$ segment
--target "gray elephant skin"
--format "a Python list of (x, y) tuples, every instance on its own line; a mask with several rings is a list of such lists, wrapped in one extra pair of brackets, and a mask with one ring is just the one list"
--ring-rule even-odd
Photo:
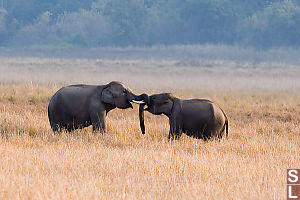
[(144, 116), (144, 110), (145, 110), (155, 115), (159, 115), (164, 114), (169, 118), (170, 129), (169, 134), (169, 139), (179, 139), (183, 132), (189, 136), (200, 139), (207, 140), (213, 137), (218, 137), (220, 140), (226, 130), (226, 135), (228, 135), (228, 120), (226, 115), (224, 112), (217, 104), (205, 99), (196, 99), (184, 100), (177, 98), (171, 94), (167, 93), (163, 93), (161, 94), (156, 94), (149, 96), (146, 94), (141, 95), (146, 103), (140, 105), (139, 110), (140, 124), (143, 135), (145, 133)]
[(106, 85), (85, 85), (83, 84), (66, 86), (57, 91), (50, 100), (48, 108), (48, 115), (51, 128), (55, 132), (65, 129), (69, 131), (76, 129), (83, 128), (92, 125), (94, 133), (96, 131), (106, 132), (105, 123), (105, 119), (108, 112), (115, 108), (125, 109), (129, 108), (133, 108), (131, 102), (135, 102), (137, 103), (141, 100), (141, 96), (135, 95), (120, 82), (113, 81)]

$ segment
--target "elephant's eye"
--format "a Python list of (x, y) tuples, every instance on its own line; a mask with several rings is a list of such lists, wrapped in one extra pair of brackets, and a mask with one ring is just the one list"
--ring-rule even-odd
[(123, 93), (126, 94), (126, 90), (124, 88)]

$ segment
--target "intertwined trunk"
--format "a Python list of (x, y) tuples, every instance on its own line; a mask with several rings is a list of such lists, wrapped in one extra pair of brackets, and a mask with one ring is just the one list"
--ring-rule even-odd
[(142, 133), (143, 134), (145, 134), (144, 116), (144, 108), (147, 104), (148, 107), (150, 103), (149, 96), (147, 94), (143, 94), (141, 95), (143, 99), (143, 101), (146, 103), (140, 104), (139, 109), (139, 113), (140, 125)]

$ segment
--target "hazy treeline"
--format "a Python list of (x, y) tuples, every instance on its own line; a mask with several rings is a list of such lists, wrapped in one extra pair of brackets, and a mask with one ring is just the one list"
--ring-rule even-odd
[(0, 46), (12, 47), (19, 46), (57, 46), (62, 45), (78, 47), (129, 46), (143, 46), (185, 44), (219, 44), (249, 46), (260, 48), (265, 48), (283, 46), (291, 46), (296, 47), (300, 46), (300, 1), (296, 0), (125, 0), (55, 0), (51, 1), (45, 0), (0, 0)]

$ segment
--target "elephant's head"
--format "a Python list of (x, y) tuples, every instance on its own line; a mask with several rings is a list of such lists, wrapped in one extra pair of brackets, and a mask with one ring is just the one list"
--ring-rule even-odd
[[(141, 104), (140, 105), (139, 110), (139, 114), (141, 130), (143, 134), (145, 133), (144, 118), (144, 110), (145, 110), (155, 115), (159, 115), (164, 114), (168, 116), (170, 116), (172, 112), (173, 104), (174, 104), (173, 99), (174, 97), (169, 93), (164, 93), (160, 94), (156, 94), (149, 96), (145, 94), (142, 94), (141, 96), (145, 103)], [(146, 108), (144, 107), (147, 106)]]
[(144, 103), (144, 102), (142, 98), (144, 97), (141, 94), (140, 96), (136, 95), (122, 84), (123, 83), (113, 81), (106, 85), (102, 91), (101, 96), (101, 100), (105, 103), (112, 105), (118, 108), (124, 109), (129, 108), (133, 108), (131, 102), (138, 103)]

